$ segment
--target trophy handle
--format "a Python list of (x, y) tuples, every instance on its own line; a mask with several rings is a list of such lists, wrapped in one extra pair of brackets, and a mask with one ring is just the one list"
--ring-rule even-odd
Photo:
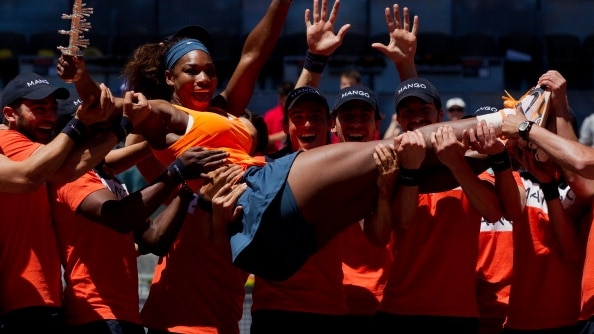
[(72, 14), (62, 14), (62, 19), (71, 20), (70, 30), (57, 30), (61, 34), (69, 35), (69, 44), (67, 47), (61, 46), (56, 47), (65, 55), (78, 56), (82, 55), (81, 48), (85, 48), (89, 46), (89, 40), (84, 37), (83, 33), (89, 31), (91, 24), (85, 19), (93, 13), (93, 8), (86, 8), (86, 4), (81, 2), (83, 0), (75, 0), (73, 5)]

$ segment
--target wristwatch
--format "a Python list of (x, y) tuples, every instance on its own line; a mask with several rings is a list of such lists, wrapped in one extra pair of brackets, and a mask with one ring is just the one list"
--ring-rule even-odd
[(529, 141), (528, 135), (534, 122), (526, 120), (526, 121), (521, 122), (518, 127), (518, 131), (519, 135), (523, 140), (528, 141)]

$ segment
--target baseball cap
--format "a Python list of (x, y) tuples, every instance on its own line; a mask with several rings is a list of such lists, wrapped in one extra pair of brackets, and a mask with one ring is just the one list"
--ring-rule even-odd
[(451, 107), (456, 106), (463, 108), (466, 108), (466, 105), (463, 99), (458, 97), (454, 97), (447, 100), (446, 105), (446, 109), (450, 109)]
[(70, 94), (69, 98), (58, 100), (57, 120), (54, 129), (61, 129), (74, 117), (79, 106), (83, 103), (78, 94), (75, 90), (69, 90)]
[(370, 88), (363, 86), (351, 86), (343, 88), (339, 91), (338, 96), (336, 100), (332, 109), (333, 115), (341, 106), (350, 101), (358, 100), (369, 104), (377, 112), (378, 109), (377, 102), (374, 92)]
[(329, 111), (329, 107), (326, 98), (321, 95), (318, 90), (312, 87), (304, 86), (305, 87), (300, 87), (293, 90), (288, 94), (285, 104), (285, 112), (291, 109), (297, 102), (305, 100), (310, 100), (322, 104), (325, 108), (325, 109)]
[(212, 50), (214, 42), (212, 37), (208, 30), (201, 26), (197, 25), (189, 25), (183, 27), (173, 34), (164, 39), (169, 40), (180, 38), (189, 38), (198, 40), (204, 44), (208, 50)]
[(65, 99), (69, 97), (69, 93), (68, 89), (51, 85), (47, 79), (35, 73), (29, 73), (19, 74), (6, 85), (3, 91), (1, 106), (3, 107), (7, 106), (20, 99), (40, 100), (52, 95), (57, 99)]
[(395, 104), (395, 110), (397, 111), (400, 103), (407, 97), (417, 97), (428, 103), (434, 102), (437, 109), (441, 109), (442, 104), (438, 91), (432, 83), (425, 79), (421, 78), (410, 78), (400, 83), (396, 89), (394, 98)]
[(76, 91), (69, 91), (70, 95), (68, 98), (64, 99), (58, 100), (58, 117), (74, 117), (79, 106), (83, 103)]

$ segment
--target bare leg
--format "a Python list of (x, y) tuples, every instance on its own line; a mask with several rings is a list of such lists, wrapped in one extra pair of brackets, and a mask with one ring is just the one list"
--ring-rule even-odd
[[(372, 156), (375, 146), (379, 141), (359, 143), (340, 143), (323, 146), (304, 152), (298, 155), (294, 162), (288, 177), (288, 181), (301, 213), (306, 221), (315, 224), (320, 246), (326, 241), (347, 225), (358, 221), (374, 207), (377, 190), (376, 184), (377, 172)], [(381, 141), (387, 144), (391, 143), (392, 139)]]
[[(320, 147), (301, 153), (295, 160), (288, 177), (288, 181), (301, 213), (306, 221), (316, 225), (319, 245), (323, 244), (347, 225), (357, 221), (374, 209), (377, 193), (376, 181), (377, 171), (372, 156), (376, 143), (392, 144), (393, 139), (385, 139), (380, 141), (339, 143)], [(440, 163), (432, 152), (430, 136), (439, 126), (453, 126), (460, 139), (465, 128), (476, 127), (476, 119), (470, 118), (456, 121), (432, 124), (421, 128), (429, 147), (423, 167), (423, 183), (420, 188), (422, 192), (442, 191), (457, 186), (456, 181), (447, 168)], [(469, 163), (476, 165), (475, 172), (484, 171), (487, 167), (483, 159), (468, 158)]]

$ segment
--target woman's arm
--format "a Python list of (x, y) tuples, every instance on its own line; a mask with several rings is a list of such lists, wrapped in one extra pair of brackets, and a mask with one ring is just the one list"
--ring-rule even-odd
[(229, 82), (221, 94), (226, 99), (228, 108), (226, 111), (238, 117), (242, 115), (252, 97), (259, 74), (261, 70), (271, 54), (282, 30), (292, 0), (272, 0), (267, 11), (264, 16), (249, 34), (244, 44), (239, 62)]

